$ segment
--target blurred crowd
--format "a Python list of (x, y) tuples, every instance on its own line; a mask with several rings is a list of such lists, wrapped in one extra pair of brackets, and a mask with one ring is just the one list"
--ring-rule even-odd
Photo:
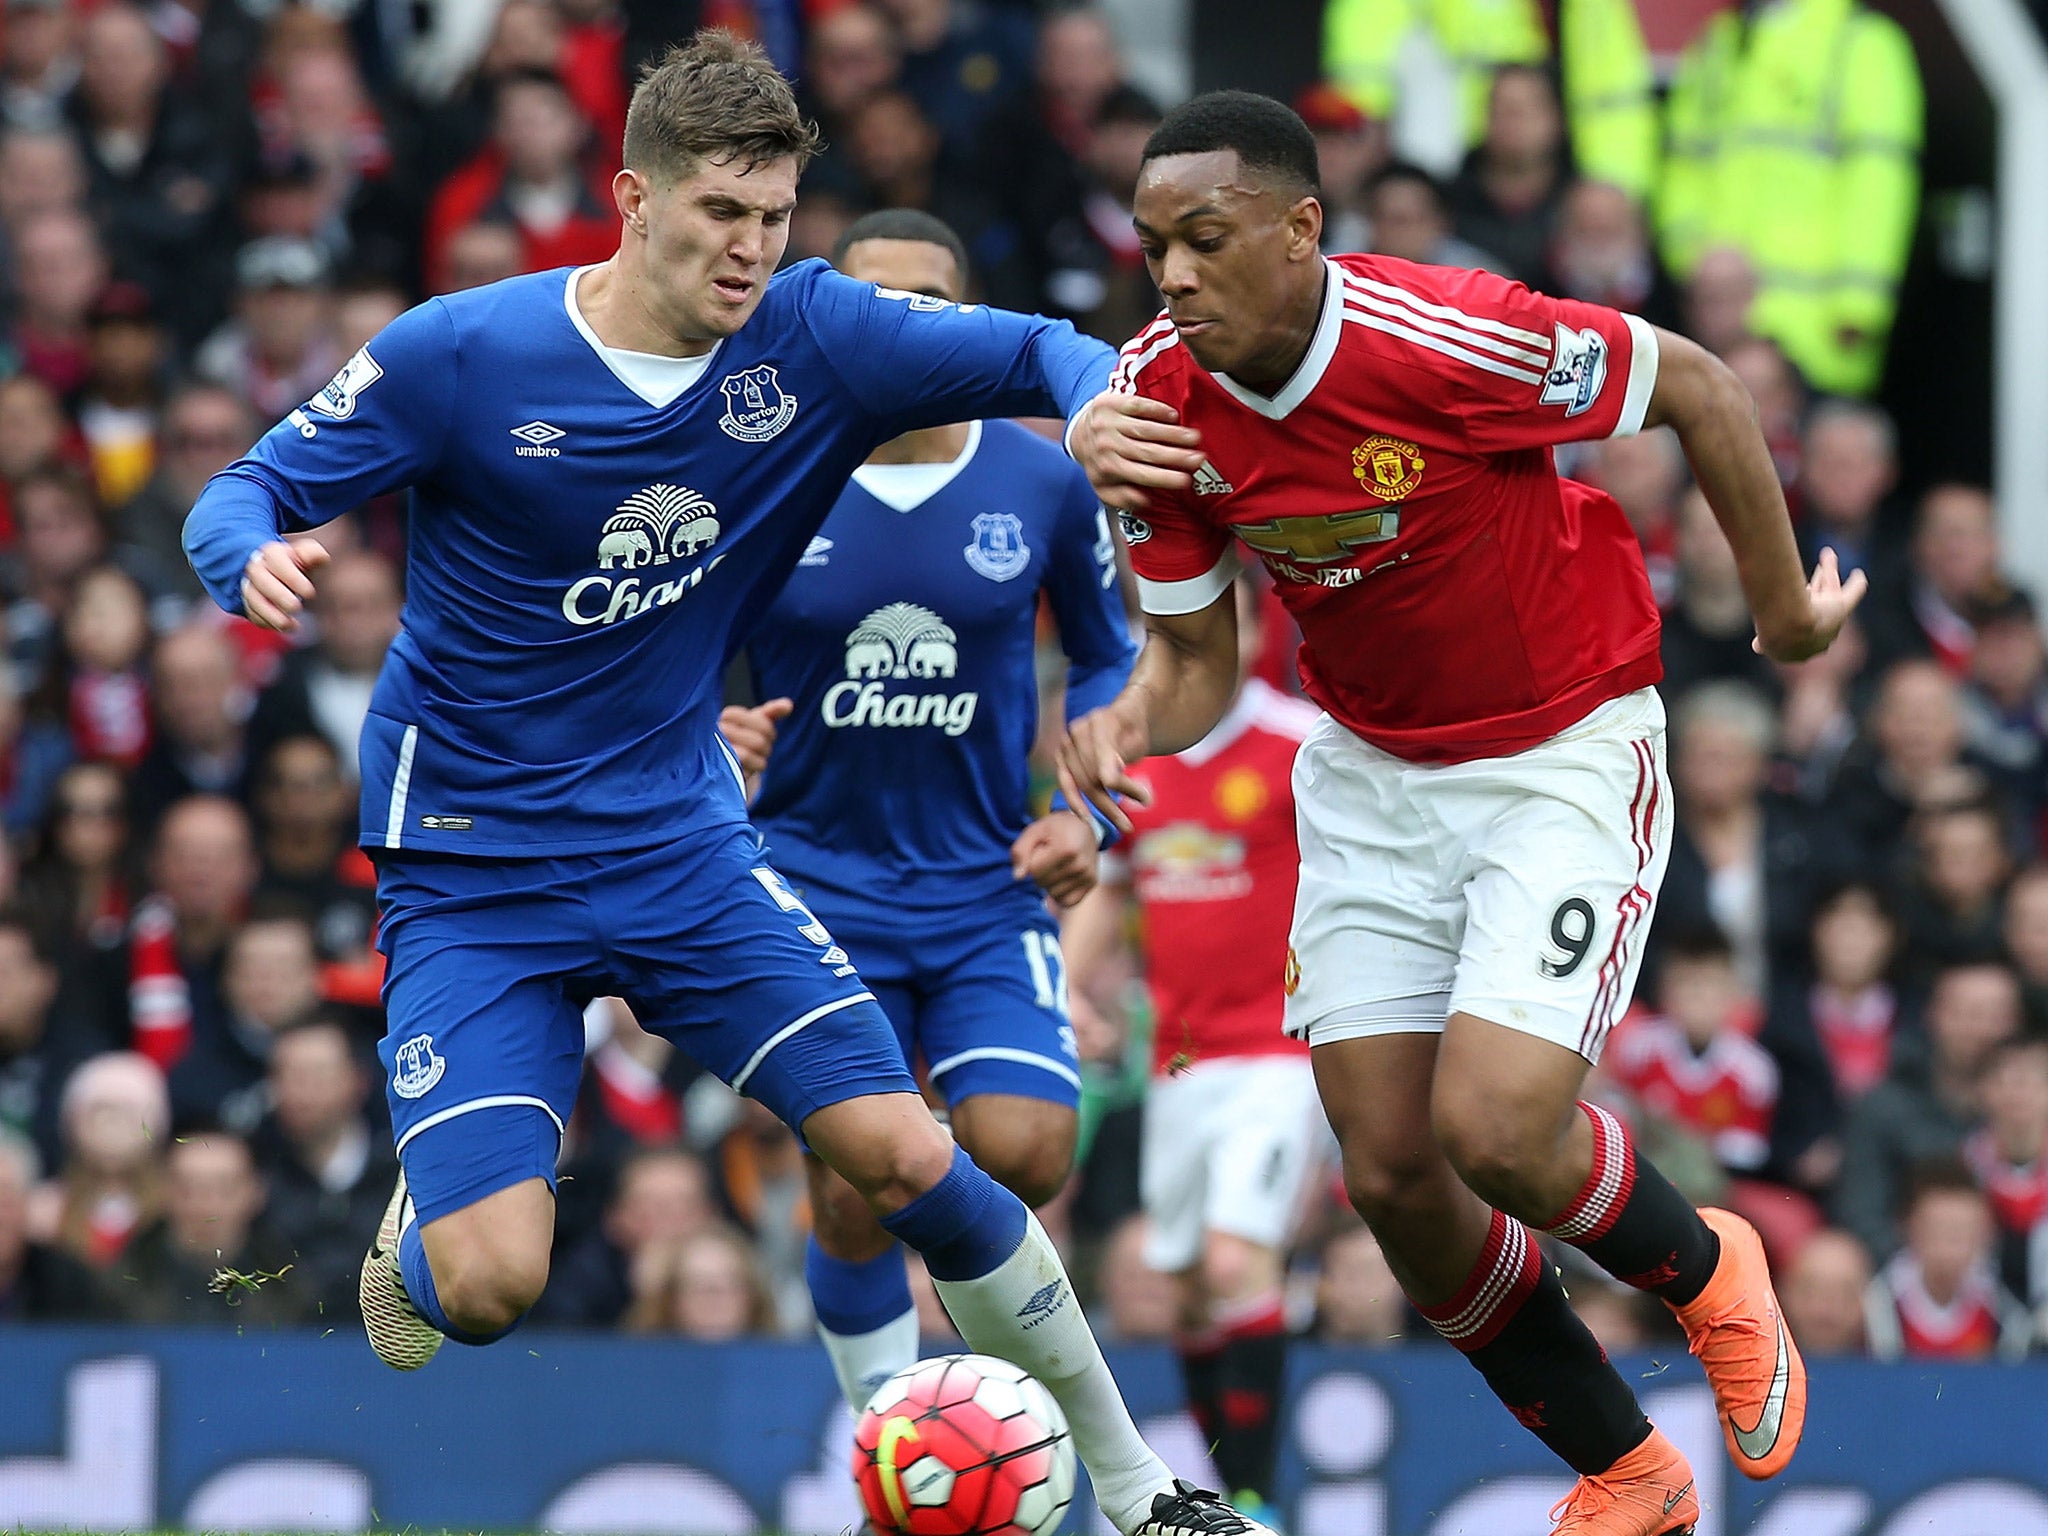
[[(5, 0), (0, 30), (0, 824), (0, 1316), (261, 1325), (346, 1321), (358, 1263), (395, 1175), (381, 1082), (374, 870), (355, 844), (355, 740), (402, 607), (406, 510), (397, 498), (362, 507), (324, 536), (335, 554), (305, 633), (289, 644), (213, 612), (181, 558), (178, 529), (201, 486), (418, 297), (609, 254), (617, 233), (608, 188), (633, 63), (701, 18), (752, 26), (800, 80), (830, 147), (806, 178), (790, 258), (825, 252), (846, 222), (875, 205), (935, 210), (968, 238), (983, 295), (1124, 339), (1157, 309), (1127, 218), (1141, 149), (1161, 107), (1130, 80), (1103, 12), (960, 0), (652, 7), (574, 0), (409, 8), (221, 0)], [(1791, 669), (1757, 659), (1731, 555), (1668, 433), (1573, 450), (1562, 467), (1613, 492), (1639, 533), (1663, 610), (1677, 836), (1639, 1000), (1594, 1083), (1692, 1196), (1736, 1205), (1766, 1230), (1807, 1352), (2009, 1357), (2048, 1343), (2048, 658), (2032, 597), (2004, 574), (1995, 505), (1978, 486), (1902, 481), (1897, 424), (1863, 400), (1816, 394), (1781, 342), (1758, 333), (1759, 255), (1733, 243), (1667, 266), (1637, 190), (1579, 174), (1567, 99), (1540, 49), (1486, 69), (1459, 168), (1447, 176), (1395, 155), (1396, 126), (1369, 93), (1318, 84), (1297, 100), (1322, 149), (1330, 247), (1489, 267), (1685, 330), (1725, 358), (1753, 392), (1810, 557), (1824, 544), (1874, 586), (1859, 623), (1829, 655)], [(588, 1072), (564, 1150), (557, 1262), (535, 1323), (725, 1337), (806, 1332), (802, 1155), (790, 1134), (601, 1000), (587, 1014)], [(1048, 1213), (1112, 1337), (1167, 1337), (1175, 1322), (1172, 1284), (1144, 1268), (1135, 1164), (1149, 1029), (1142, 975), (1075, 993), (1088, 1076), (1082, 1170)], [(1291, 1313), (1304, 1334), (1367, 1345), (1435, 1336), (1409, 1315), (1384, 1261), (1329, 1180), (1301, 1222)], [(1611, 1348), (1654, 1340), (1662, 1312), (1581, 1273), (1572, 1293)], [(928, 1331), (950, 1329), (920, 1280)]]

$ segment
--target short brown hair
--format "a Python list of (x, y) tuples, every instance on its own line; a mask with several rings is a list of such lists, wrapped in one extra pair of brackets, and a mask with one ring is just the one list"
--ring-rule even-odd
[(801, 115), (791, 87), (761, 48), (722, 29), (709, 29), (672, 48), (645, 68), (629, 104), (623, 147), (623, 164), (665, 182), (683, 178), (701, 163), (739, 163), (744, 170), (792, 156), (801, 170), (818, 150), (818, 129)]

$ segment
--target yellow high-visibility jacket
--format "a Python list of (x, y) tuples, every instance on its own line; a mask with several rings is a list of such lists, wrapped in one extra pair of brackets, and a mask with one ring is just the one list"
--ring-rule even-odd
[(1656, 208), (1660, 243), (1668, 267), (1683, 279), (1706, 248), (1726, 244), (1744, 251), (1759, 270), (1759, 296), (1751, 314), (1751, 327), (1777, 341), (1817, 390), (1863, 396), (1877, 386), (1917, 214), (1924, 102), (1920, 77), (1908, 38), (1896, 24), (1853, 0), (1777, 0), (1746, 23), (1732, 12), (1715, 18), (1683, 59), (1667, 103), (1665, 160)]
[(1393, 69), (1400, 46), (1413, 27), (1426, 26), (1457, 71), (1466, 145), (1476, 144), (1483, 133), (1492, 71), (1506, 63), (1541, 63), (1550, 55), (1549, 41), (1535, 0), (1330, 0), (1324, 13), (1323, 60), (1325, 75), (1365, 114), (1385, 121), (1392, 113), (1398, 88)]
[(1622, 187), (1643, 202), (1649, 199), (1656, 181), (1659, 131), (1652, 60), (1642, 34), (1634, 0), (1559, 0), (1558, 21), (1564, 104), (1575, 160), (1582, 176)]

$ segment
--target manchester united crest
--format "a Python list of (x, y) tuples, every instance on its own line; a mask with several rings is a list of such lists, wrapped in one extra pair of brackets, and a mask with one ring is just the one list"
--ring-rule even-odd
[(1283, 994), (1289, 998), (1295, 995), (1299, 987), (1301, 972), (1298, 957), (1294, 948), (1290, 946), (1287, 951), (1283, 972)]
[(1353, 472), (1368, 493), (1383, 501), (1398, 502), (1411, 495), (1422, 481), (1425, 463), (1415, 443), (1376, 434), (1369, 437), (1352, 451)]

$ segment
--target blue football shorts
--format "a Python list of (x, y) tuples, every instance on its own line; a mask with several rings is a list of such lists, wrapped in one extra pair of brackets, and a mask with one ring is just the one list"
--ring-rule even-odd
[(869, 1093), (917, 1091), (897, 1035), (843, 948), (768, 864), (750, 828), (722, 827), (647, 849), (539, 858), (479, 859), (406, 853), (379, 861), (380, 947), (389, 960), (383, 995), (389, 1023), (380, 1049), (399, 1152), (420, 1218), (428, 1222), (531, 1177), (553, 1180), (561, 1133), (576, 1096), (584, 1052), (583, 1009), (597, 995), (623, 996), (641, 1023), (796, 1128), (820, 1108)]
[(921, 1055), (930, 1077), (950, 1106), (977, 1094), (1010, 1094), (1077, 1106), (1082, 1085), (1057, 929), (1036, 885), (1023, 884), (996, 900), (970, 903), (957, 912), (929, 912), (861, 900), (822, 886), (800, 886), (805, 902), (848, 950), (869, 990), (880, 1000), (909, 1061)]

